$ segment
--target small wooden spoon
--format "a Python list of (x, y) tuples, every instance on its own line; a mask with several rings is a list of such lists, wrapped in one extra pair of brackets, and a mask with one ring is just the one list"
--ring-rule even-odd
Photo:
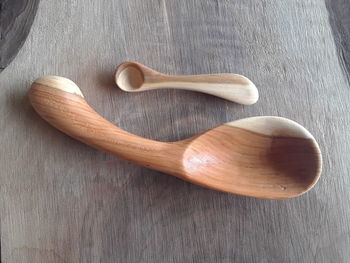
[(183, 76), (173, 76), (160, 73), (149, 68), (141, 64), (134, 62), (125, 62), (116, 69), (115, 80), (119, 88), (127, 92), (138, 92), (156, 89), (170, 88), (188, 90), (210, 94), (224, 99), (242, 104), (253, 104), (257, 102), (259, 96), (256, 86), (247, 78), (241, 75), (235, 74), (217, 74), (205, 75)]
[(29, 96), (32, 105), (39, 115), (58, 129), (74, 138), (101, 150), (143, 166), (171, 174), (179, 178), (210, 188), (231, 193), (261, 198), (274, 199), (280, 199), (294, 197), (304, 193), (313, 187), (319, 178), (321, 170), (321, 154), (317, 143), (311, 134), (300, 125), (288, 119), (277, 117), (256, 117), (243, 119), (225, 124), (185, 140), (174, 142), (160, 142), (140, 137), (129, 133), (117, 127), (103, 118), (88, 105), (77, 85), (65, 78), (53, 76), (47, 76), (36, 80), (32, 85)]

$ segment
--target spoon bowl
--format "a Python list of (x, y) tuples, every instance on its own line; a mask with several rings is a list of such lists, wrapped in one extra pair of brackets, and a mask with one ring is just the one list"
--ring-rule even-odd
[(262, 116), (243, 119), (225, 124), (190, 139), (182, 158), (183, 167), (186, 174), (192, 182), (223, 191), (237, 193), (244, 195), (264, 198), (279, 199), (297, 196), (309, 190), (318, 180), (321, 169), (321, 156), (319, 148), (314, 138), (304, 127), (290, 120), (284, 118), (271, 116)]
[(226, 192), (261, 198), (274, 199), (280, 199), (293, 197), (303, 194), (314, 186), (320, 175), (322, 163), (321, 154), (317, 143), (313, 137), (305, 128), (293, 121), (280, 117), (266, 116), (249, 118), (227, 123), (198, 135), (178, 142), (161, 142), (147, 139), (129, 133), (117, 127), (103, 118), (90, 107), (85, 100), (78, 86), (68, 79), (55, 76), (49, 76), (35, 80), (28, 95), (32, 105), (39, 115), (55, 127), (74, 138), (94, 147), (143, 166), (170, 174), (187, 181), (210, 188)]
[(120, 89), (121, 89), (127, 92), (134, 92), (141, 88), (144, 83), (145, 79), (144, 73), (145, 69), (143, 71), (142, 69), (138, 64), (132, 63), (125, 63), (120, 66), (119, 66), (118, 70), (116, 74), (116, 83)]
[(182, 76), (173, 76), (160, 73), (141, 64), (136, 62), (124, 62), (117, 68), (115, 76), (115, 81), (118, 87), (124, 91), (129, 92), (138, 92), (156, 89), (163, 89), (168, 88), (187, 90), (200, 92), (212, 95), (242, 104), (254, 104), (258, 99), (259, 95), (256, 86), (247, 78), (241, 75), (235, 74), (216, 74), (204, 75)]

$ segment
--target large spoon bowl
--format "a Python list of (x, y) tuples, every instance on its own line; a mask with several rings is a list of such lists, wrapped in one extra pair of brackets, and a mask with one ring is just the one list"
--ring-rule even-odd
[(164, 172), (193, 183), (221, 191), (260, 198), (273, 199), (281, 199), (293, 197), (300, 195), (311, 189), (319, 178), (321, 172), (322, 160), (319, 147), (315, 139), (305, 128), (293, 121), (279, 117), (267, 116), (248, 118), (225, 124), (185, 140), (170, 143), (151, 140), (131, 134), (117, 127), (103, 118), (90, 107), (85, 100), (78, 86), (68, 79), (55, 76), (47, 76), (36, 80), (32, 85), (29, 95), (31, 103), (39, 115), (51, 124), (63, 132), (78, 140), (119, 157), (150, 168)]
[(318, 180), (321, 169), (321, 154), (317, 143), (311, 134), (302, 126), (288, 119), (270, 116), (262, 116), (243, 119), (225, 124), (190, 139), (182, 160), (184, 169), (193, 182), (219, 190), (250, 196), (273, 199), (287, 198), (297, 196), (311, 189)]

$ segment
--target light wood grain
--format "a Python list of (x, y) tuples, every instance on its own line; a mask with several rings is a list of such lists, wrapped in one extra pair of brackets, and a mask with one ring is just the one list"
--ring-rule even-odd
[(238, 74), (218, 74), (200, 75), (174, 76), (160, 73), (136, 62), (124, 62), (116, 69), (115, 79), (116, 83), (120, 89), (129, 92), (138, 92), (159, 89), (170, 89), (168, 88), (187, 90), (205, 93), (229, 100), (235, 102), (248, 105), (256, 103), (259, 97), (257, 88), (250, 80), (243, 76)]
[[(349, 42), (348, 0), (334, 0), (325, 2), (321, 0), (259, 1), (193, 1), (140, 1), (136, 0), (64, 1), (41, 1), (33, 26), (25, 44), (11, 64), (0, 75), (0, 179), (1, 253), (3, 262), (55, 262), (217, 262), (221, 263), (242, 262), (272, 263), (289, 262), (348, 262), (350, 257), (350, 207), (350, 169), (350, 120), (348, 103), (350, 99), (349, 72)], [(35, 113), (28, 101), (27, 93), (33, 80), (42, 75), (60, 75), (71, 79), (84, 89), (85, 98), (96, 111), (114, 124), (134, 134), (159, 141), (176, 141), (193, 136), (223, 123), (252, 116), (279, 115), (296, 121), (307, 128), (319, 143), (324, 159), (322, 176), (313, 190), (298, 198), (280, 201), (263, 200), (222, 193), (202, 188), (167, 175), (132, 164), (91, 148), (68, 137), (50, 126)], [(260, 93), (259, 103), (249, 106), (243, 106), (204, 94), (175, 90), (157, 90), (150, 92), (130, 94), (117, 89), (112, 76), (115, 68), (124, 61), (138, 61), (166, 74), (176, 75), (213, 74), (223, 72), (234, 72), (246, 76), (256, 84)]]

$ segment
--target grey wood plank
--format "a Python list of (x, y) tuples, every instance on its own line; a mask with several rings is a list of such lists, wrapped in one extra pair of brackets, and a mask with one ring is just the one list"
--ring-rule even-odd
[(0, 72), (10, 63), (18, 52), (21, 47), (26, 39), (34, 19), (38, 6), (39, 0), (0, 0)]
[[(347, 30), (346, 2), (341, 0), (324, 2), (319, 0), (263, 1), (194, 0), (184, 1), (149, 0), (145, 1), (82, 1), (48, 1), (42, 1), (28, 39), (16, 58), (0, 75), (0, 177), (1, 261), (7, 262), (270, 262), (348, 262), (350, 241), (349, 172), (350, 146), (348, 102), (350, 98), (348, 60), (342, 59), (349, 34)], [(41, 120), (30, 107), (26, 95), (30, 84), (37, 76), (55, 74), (71, 78), (81, 87), (87, 100), (99, 113), (128, 131), (150, 138), (166, 141), (182, 139), (228, 121), (250, 116), (265, 115), (278, 115), (293, 119), (308, 128), (319, 142), (324, 158), (324, 169), (320, 181), (312, 191), (295, 199), (280, 201), (262, 200), (226, 194), (202, 188), (163, 174), (133, 165), (90, 148), (65, 136)], [(135, 94), (126, 94), (116, 89), (112, 76), (115, 67), (124, 60), (136, 60), (157, 70), (173, 74), (188, 74), (230, 72), (244, 74), (255, 82), (260, 90), (261, 97), (257, 105), (241, 106), (207, 95), (182, 91), (166, 90)]]
[(350, 41), (350, 18), (349, 14), (350, 10), (350, 2), (347, 0), (339, 0), (333, 1), (327, 0), (326, 3), (329, 12), (330, 24), (332, 29), (335, 42), (338, 52), (338, 56), (340, 64), (344, 69), (347, 78), (350, 82), (350, 49), (349, 45)]

